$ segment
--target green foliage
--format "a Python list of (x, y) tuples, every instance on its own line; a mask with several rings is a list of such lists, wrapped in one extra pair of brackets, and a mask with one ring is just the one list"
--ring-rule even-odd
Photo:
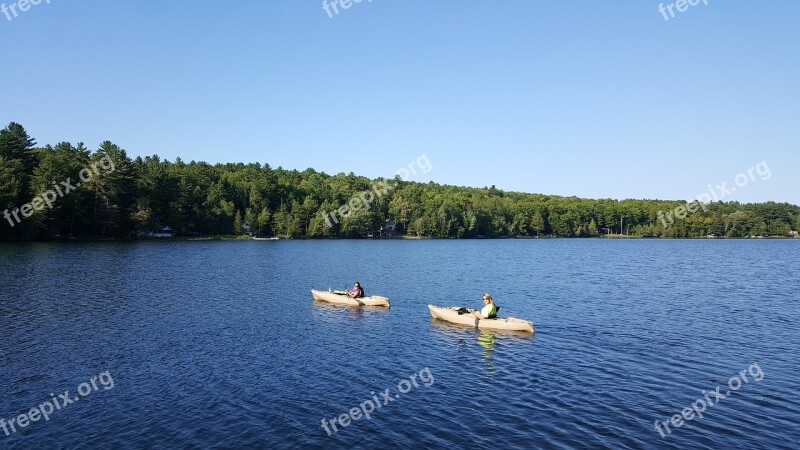
[(234, 233), (234, 234), (239, 235), (243, 234), (244, 233), (243, 226), (243, 221), (241, 213), (238, 209), (235, 214), (233, 227)]
[[(0, 239), (46, 238), (53, 235), (110, 238), (127, 238), (168, 225), (181, 234), (242, 235), (244, 222), (250, 224), (250, 232), (258, 236), (311, 237), (362, 237), (379, 234), (387, 220), (396, 225), (399, 234), (453, 238), (560, 236), (565, 237), (586, 237), (609, 234), (654, 237), (699, 237), (711, 234), (734, 237), (770, 235), (783, 236), (800, 227), (800, 207), (791, 204), (770, 202), (760, 204), (710, 203), (678, 220), (674, 211), (687, 203), (678, 201), (589, 199), (501, 191), (497, 188), (471, 188), (390, 180), (372, 180), (351, 173), (330, 175), (310, 169), (301, 172), (257, 164), (209, 164), (202, 162), (165, 161), (156, 156), (130, 159), (124, 150), (106, 140), (92, 153), (81, 144), (60, 143), (54, 147), (34, 148), (35, 143), (20, 125), (12, 123), (0, 132), (0, 207), (14, 210), (69, 178), (75, 184), (82, 169), (113, 162), (114, 171), (99, 170), (88, 182), (11, 228), (6, 220), (0, 228)], [(369, 207), (354, 208), (342, 215), (339, 209), (381, 181), (386, 181), (393, 188), (373, 197)]]

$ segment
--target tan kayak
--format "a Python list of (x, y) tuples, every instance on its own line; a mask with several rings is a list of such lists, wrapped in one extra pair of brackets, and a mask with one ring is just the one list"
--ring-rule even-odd
[(428, 305), (430, 311), (433, 318), (440, 319), (448, 322), (476, 327), (482, 329), (489, 329), (519, 331), (534, 333), (535, 331), (533, 323), (525, 320), (509, 317), (499, 317), (491, 319), (480, 319), (471, 313), (478, 311), (473, 309), (466, 309), (467, 312), (459, 314), (459, 310), (464, 311), (466, 308), (452, 307), (440, 307), (433, 305)]
[(375, 296), (370, 296), (357, 299), (354, 299), (347, 296), (346, 291), (325, 291), (311, 290), (314, 299), (336, 304), (351, 306), (375, 306), (390, 307), (389, 299), (385, 297)]

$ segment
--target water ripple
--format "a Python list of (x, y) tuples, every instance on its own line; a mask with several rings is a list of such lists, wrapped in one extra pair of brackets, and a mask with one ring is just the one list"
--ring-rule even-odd
[[(797, 241), (680, 241), (533, 240), (527, 241), (444, 241), (152, 242), (129, 244), (43, 245), (0, 245), (0, 319), (4, 348), (0, 355), (0, 416), (8, 420), (68, 389), (75, 392), (79, 384), (107, 369), (114, 376), (115, 388), (92, 395), (0, 441), (10, 448), (407, 448), (412, 445), (434, 448), (788, 448), (799, 439), (800, 402), (796, 397), (800, 322), (796, 270)], [(506, 314), (534, 321), (536, 335), (481, 331), (430, 319), (427, 303), (479, 306), (481, 293), (492, 291)], [(758, 362), (765, 378), (748, 383), (663, 439), (654, 427), (715, 389)], [(427, 367), (436, 382), (415, 389), (328, 437), (321, 421), (333, 419), (419, 373)], [(358, 278), (369, 292), (392, 298), (392, 309), (355, 309), (311, 301), (311, 288), (343, 287)]]

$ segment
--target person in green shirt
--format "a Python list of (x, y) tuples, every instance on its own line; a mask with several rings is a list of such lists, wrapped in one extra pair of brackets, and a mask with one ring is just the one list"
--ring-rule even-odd
[(475, 316), (481, 319), (488, 319), (495, 318), (497, 313), (497, 307), (492, 297), (489, 293), (485, 293), (483, 296), (484, 307), (482, 308), (480, 312), (474, 312)]

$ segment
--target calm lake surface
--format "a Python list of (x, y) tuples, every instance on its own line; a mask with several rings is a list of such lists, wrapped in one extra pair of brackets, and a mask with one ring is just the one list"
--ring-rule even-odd
[[(591, 240), (178, 242), (111, 243), (67, 245), (32, 244), (0, 245), (0, 416), (7, 422), (69, 390), (69, 397), (87, 396), (11, 433), (0, 432), (0, 448), (601, 448), (795, 448), (800, 439), (800, 305), (800, 241)], [(476, 331), (431, 320), (427, 304), (479, 307), (485, 290), (493, 294), (503, 314), (533, 320), (537, 331), (533, 337)], [(391, 310), (362, 310), (314, 304), (309, 290), (350, 287), (357, 278), (369, 293), (391, 297)], [(382, 407), (329, 435), (322, 425), (374, 397)], [(666, 421), (706, 397), (712, 402), (702, 416), (670, 428), (663, 439), (653, 421)], [(401, 397), (383, 406), (385, 389)]]

